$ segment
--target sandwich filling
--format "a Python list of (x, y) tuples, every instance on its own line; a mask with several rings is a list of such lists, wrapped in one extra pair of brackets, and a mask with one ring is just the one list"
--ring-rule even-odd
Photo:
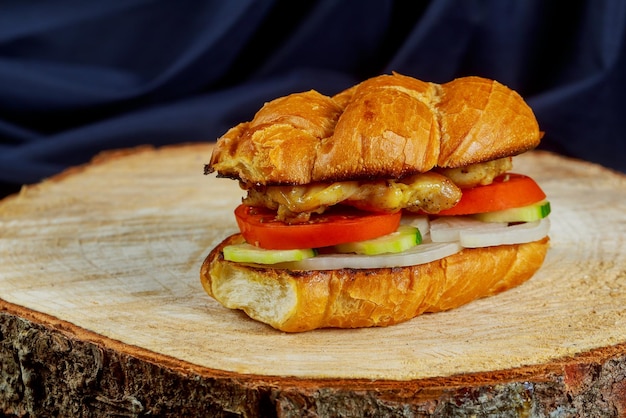
[(463, 189), (490, 184), (496, 176), (511, 170), (511, 157), (496, 160), (453, 169), (441, 169), (413, 175), (400, 179), (386, 179), (367, 181), (344, 181), (291, 186), (265, 186), (248, 188), (243, 204), (255, 207), (261, 207), (276, 211), (278, 220), (290, 224), (308, 222), (312, 213), (321, 214), (329, 207), (340, 203), (373, 212), (396, 212), (404, 209), (413, 212), (437, 213), (455, 206), (461, 198)]

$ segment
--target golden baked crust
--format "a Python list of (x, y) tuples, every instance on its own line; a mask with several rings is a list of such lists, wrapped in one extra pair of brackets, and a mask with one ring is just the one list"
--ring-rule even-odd
[(408, 267), (371, 269), (347, 269), (324, 271), (295, 271), (267, 268), (225, 261), (221, 250), (226, 244), (242, 242), (242, 237), (237, 234), (226, 239), (209, 254), (201, 268), (201, 281), (205, 291), (223, 305), (232, 309), (241, 309), (251, 317), (286, 332), (298, 332), (327, 327), (352, 328), (361, 327), (386, 326), (402, 322), (426, 312), (436, 312), (452, 309), (477, 299), (496, 294), (516, 286), (529, 279), (543, 263), (549, 244), (548, 238), (530, 243), (464, 250), (454, 255), (426, 264)]
[(342, 109), (333, 99), (314, 91), (297, 93), (276, 99), (264, 105), (257, 113), (252, 121), (242, 123), (228, 130), (220, 139), (214, 148), (210, 164), (211, 170), (216, 170), (222, 175), (255, 184), (306, 184), (310, 182), (320, 138), (326, 138), (331, 136)]
[(441, 143), (438, 167), (459, 167), (484, 161), (519, 154), (537, 146), (541, 137), (536, 119), (531, 109), (516, 92), (493, 80), (477, 77), (464, 77), (442, 85), (441, 101), (437, 105), (441, 128)]
[(477, 77), (465, 77), (440, 85), (393, 73), (372, 78), (331, 97), (312, 91), (291, 94), (266, 103), (250, 122), (244, 122), (231, 129), (218, 140), (206, 171), (260, 185), (284, 184), (299, 185), (319, 181), (336, 181), (378, 178), (394, 178), (427, 171), (435, 167), (457, 167), (521, 153), (538, 146), (541, 136), (537, 122), (531, 109), (516, 92), (495, 81)]
[(439, 151), (439, 128), (433, 104), (437, 101), (437, 85), (396, 74), (376, 77), (365, 81), (357, 86), (337, 122), (332, 136), (321, 139), (315, 158), (311, 181), (335, 181), (343, 179), (366, 178), (395, 178), (429, 170), (436, 164)]

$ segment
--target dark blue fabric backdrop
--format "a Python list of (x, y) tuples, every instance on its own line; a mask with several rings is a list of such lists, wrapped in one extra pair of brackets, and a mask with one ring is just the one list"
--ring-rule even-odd
[(435, 1), (387, 0), (256, 1), (128, 0), (98, 1), (71, 0), (5, 0), (0, 3), (0, 185), (9, 190), (20, 184), (36, 182), (69, 166), (85, 162), (101, 150), (145, 144), (165, 144), (194, 141), (213, 141), (233, 124), (250, 119), (263, 102), (291, 92), (315, 89), (330, 95), (367, 77), (394, 71), (435, 82), (444, 82), (460, 76), (477, 75), (496, 79), (519, 91), (534, 109), (545, 135), (542, 147), (626, 172), (626, 108), (621, 102), (626, 94), (626, 3), (622, 0), (557, 1), (541, 0), (439, 0)]

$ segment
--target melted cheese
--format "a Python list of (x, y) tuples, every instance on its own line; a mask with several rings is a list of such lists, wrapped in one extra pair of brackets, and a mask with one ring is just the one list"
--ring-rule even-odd
[(461, 190), (444, 176), (430, 172), (417, 175), (401, 180), (380, 180), (368, 182), (351, 181), (298, 186), (270, 186), (261, 190), (250, 189), (244, 203), (254, 206), (262, 206), (278, 211), (278, 219), (291, 223), (303, 222), (307, 221), (311, 213), (322, 213), (327, 207), (340, 203), (347, 204), (368, 211), (395, 212), (402, 209), (417, 210), (433, 213), (455, 206), (461, 196)]
[(404, 209), (429, 213), (435, 213), (455, 206), (461, 198), (461, 188), (467, 188), (491, 183), (495, 177), (511, 169), (512, 165), (511, 157), (504, 158), (454, 169), (442, 169), (414, 175), (401, 180), (388, 179), (365, 182), (351, 181), (293, 186), (270, 186), (259, 189), (249, 189), (248, 194), (244, 201), (247, 205), (265, 207), (277, 211), (277, 218), (288, 223), (308, 222), (311, 213), (323, 213), (326, 208), (339, 203), (347, 204), (362, 209), (371, 211), (394, 212)]

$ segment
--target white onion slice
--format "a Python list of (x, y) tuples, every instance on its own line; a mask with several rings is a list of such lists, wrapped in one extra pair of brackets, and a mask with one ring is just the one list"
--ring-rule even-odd
[(526, 243), (539, 240), (547, 236), (550, 228), (550, 222), (548, 218), (544, 218), (537, 221), (518, 224), (507, 226), (506, 225), (498, 229), (483, 230), (473, 229), (460, 231), (460, 242), (463, 247), (470, 248)]
[(373, 256), (369, 255), (349, 254), (323, 254), (304, 260), (273, 265), (272, 268), (284, 268), (294, 270), (330, 270), (346, 268), (363, 269), (394, 267), (400, 267), (423, 264), (443, 258), (461, 251), (462, 247), (458, 242), (446, 243), (434, 243), (430, 242), (420, 244), (404, 252), (391, 254), (382, 254)]
[(461, 232), (474, 231), (486, 231), (501, 230), (502, 228), (507, 226), (507, 223), (489, 223), (465, 216), (451, 216), (447, 217), (440, 217), (430, 222), (430, 230), (431, 240), (434, 242), (448, 242), (459, 241), (461, 238)]
[(271, 268), (297, 270), (332, 270), (345, 268), (362, 269), (401, 267), (423, 264), (447, 257), (460, 251), (464, 248), (475, 248), (502, 245), (525, 243), (539, 240), (548, 235), (550, 224), (549, 218), (509, 226), (507, 223), (488, 223), (468, 217), (456, 216), (454, 217), (442, 217), (428, 223), (417, 217), (407, 223), (420, 228), (420, 232), (425, 235), (421, 229), (430, 230), (430, 239), (406, 251), (399, 253), (373, 255), (347, 254), (324, 254), (298, 261), (274, 264)]

